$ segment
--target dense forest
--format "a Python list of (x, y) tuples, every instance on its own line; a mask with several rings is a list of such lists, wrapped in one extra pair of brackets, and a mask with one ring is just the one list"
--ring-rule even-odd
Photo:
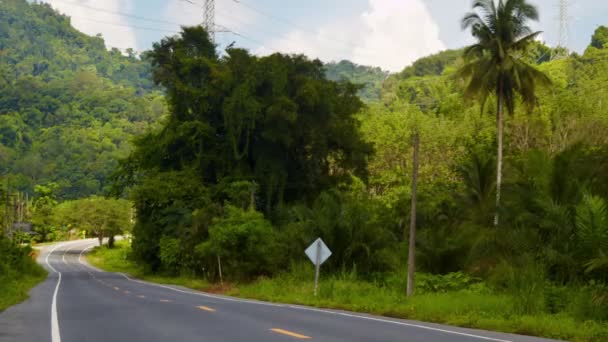
[(324, 66), (327, 79), (334, 81), (348, 81), (361, 87), (358, 94), (365, 103), (374, 102), (380, 100), (381, 90), (385, 80), (387, 79), (390, 74), (380, 68), (358, 65), (346, 60), (343, 60), (339, 62), (328, 63)]
[(166, 108), (162, 93), (155, 88), (151, 79), (149, 64), (142, 62), (129, 50), (126, 55), (115, 49), (108, 51), (101, 36), (89, 37), (71, 27), (69, 18), (58, 14), (47, 4), (31, 4), (24, 0), (7, 0), (0, 3), (0, 173), (9, 178), (12, 189), (34, 194), (34, 186), (38, 184), (58, 183), (57, 194), (60, 199), (73, 199), (101, 193), (108, 187), (108, 178), (117, 164), (118, 159), (126, 157), (130, 151), (130, 139), (143, 132), (165, 114)]
[[(302, 55), (277, 54), (261, 57), (235, 47), (220, 55), (202, 27), (184, 28), (181, 34), (163, 39), (141, 57), (105, 49), (102, 37), (87, 37), (71, 28), (67, 17), (57, 15), (49, 6), (18, 0), (0, 2), (0, 128), (0, 173), (19, 189), (37, 194), (38, 226), (84, 227), (91, 236), (114, 235), (131, 224), (124, 218), (131, 214), (125, 201), (86, 196), (106, 194), (131, 200), (135, 210), (131, 258), (151, 273), (219, 279), (218, 259), (222, 260), (224, 280), (245, 282), (279, 275), (307, 262), (302, 250), (319, 235), (334, 253), (323, 268), (332, 275), (351, 270), (357, 279), (388, 288), (404, 285), (390, 281), (406, 268), (414, 143), (419, 137), (417, 272), (437, 276), (436, 283), (423, 282), (420, 291), (475, 290), (511, 295), (522, 314), (572, 315), (578, 321), (608, 321), (608, 113), (608, 27), (598, 27), (584, 53), (579, 54), (549, 47), (532, 39), (517, 51), (516, 62), (547, 76), (550, 81), (530, 92), (508, 93), (504, 122), (504, 151), (501, 201), (497, 207), (497, 108), (502, 108), (494, 92), (479, 99), (468, 95), (472, 81), (465, 79), (469, 50), (452, 50), (425, 57), (395, 75), (343, 61), (327, 65)], [(119, 212), (111, 231), (98, 232), (88, 218)], [(90, 207), (91, 216), (74, 218), (72, 207)], [(99, 213), (109, 207), (117, 208), (111, 213)]]

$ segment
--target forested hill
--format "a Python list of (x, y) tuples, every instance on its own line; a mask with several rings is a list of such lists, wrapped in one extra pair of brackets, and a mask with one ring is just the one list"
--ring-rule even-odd
[(378, 67), (358, 65), (346, 60), (341, 60), (343, 61), (329, 63), (325, 65), (326, 76), (329, 80), (338, 81), (347, 80), (362, 87), (358, 93), (364, 102), (371, 102), (379, 100), (383, 81), (389, 76), (389, 72), (385, 71)]
[(10, 175), (11, 187), (32, 193), (35, 184), (57, 183), (57, 195), (63, 198), (75, 198), (102, 193), (107, 184), (109, 174), (114, 170), (117, 160), (126, 156), (130, 150), (130, 138), (141, 133), (165, 112), (165, 104), (162, 94), (154, 90), (148, 64), (142, 62), (129, 50), (126, 55), (115, 49), (108, 51), (101, 36), (90, 37), (71, 27), (69, 18), (59, 14), (46, 4), (29, 3), (25, 0), (3, 0), (0, 4), (0, 176)]

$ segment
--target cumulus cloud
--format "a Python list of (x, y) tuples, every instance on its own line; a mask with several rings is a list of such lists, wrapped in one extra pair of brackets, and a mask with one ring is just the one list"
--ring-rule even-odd
[[(118, 12), (129, 12), (133, 9), (131, 1), (111, 0), (104, 0), (101, 7), (99, 1), (91, 0), (61, 1), (45, 0), (60, 12), (71, 17), (71, 22), (74, 27), (85, 34), (94, 35), (101, 33), (108, 47), (116, 47), (120, 49), (135, 48), (137, 45), (136, 35), (133, 29), (128, 27), (129, 21), (123, 17), (108, 13), (93, 10), (93, 9), (80, 6), (78, 4), (86, 6), (101, 8), (111, 11)], [(110, 25), (106, 23), (114, 23), (117, 25)]]
[(298, 30), (292, 31), (285, 36), (270, 42), (257, 52), (266, 53), (276, 50), (297, 53), (301, 53), (327, 61), (333, 60), (348, 59), (360, 64), (379, 66), (390, 71), (399, 71), (420, 57), (445, 49), (445, 45), (439, 38), (439, 28), (428, 11), (422, 0), (369, 0), (368, 9), (358, 17), (341, 20), (326, 25), (317, 29), (315, 34)]

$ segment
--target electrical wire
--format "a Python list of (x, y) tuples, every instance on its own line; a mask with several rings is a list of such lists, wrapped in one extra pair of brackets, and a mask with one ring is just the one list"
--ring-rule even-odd
[(79, 7), (90, 9), (95, 11), (131, 18), (143, 21), (145, 21), (164, 24), (181, 26), (182, 24), (175, 22), (141, 16), (130, 13), (128, 13), (117, 11), (91, 6), (77, 2), (62, 0), (53, 0), (54, 2), (58, 2), (68, 4)]

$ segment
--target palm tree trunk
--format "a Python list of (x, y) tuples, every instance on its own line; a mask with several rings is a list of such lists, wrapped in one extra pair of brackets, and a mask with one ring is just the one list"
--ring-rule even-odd
[(409, 246), (408, 253), (408, 265), (407, 288), (406, 293), (408, 297), (412, 296), (414, 292), (415, 280), (415, 252), (416, 230), (416, 216), (417, 194), (417, 186), (419, 162), (419, 145), (420, 141), (419, 137), (419, 133), (417, 129), (415, 129), (413, 137), (413, 163), (412, 186), (411, 211), (410, 216)]
[(503, 113), (504, 109), (503, 102), (502, 89), (500, 89), (497, 98), (498, 102), (497, 117), (497, 164), (496, 195), (496, 205), (494, 219), (494, 225), (496, 228), (499, 224), (499, 213), (501, 196), (502, 176), (503, 148)]

